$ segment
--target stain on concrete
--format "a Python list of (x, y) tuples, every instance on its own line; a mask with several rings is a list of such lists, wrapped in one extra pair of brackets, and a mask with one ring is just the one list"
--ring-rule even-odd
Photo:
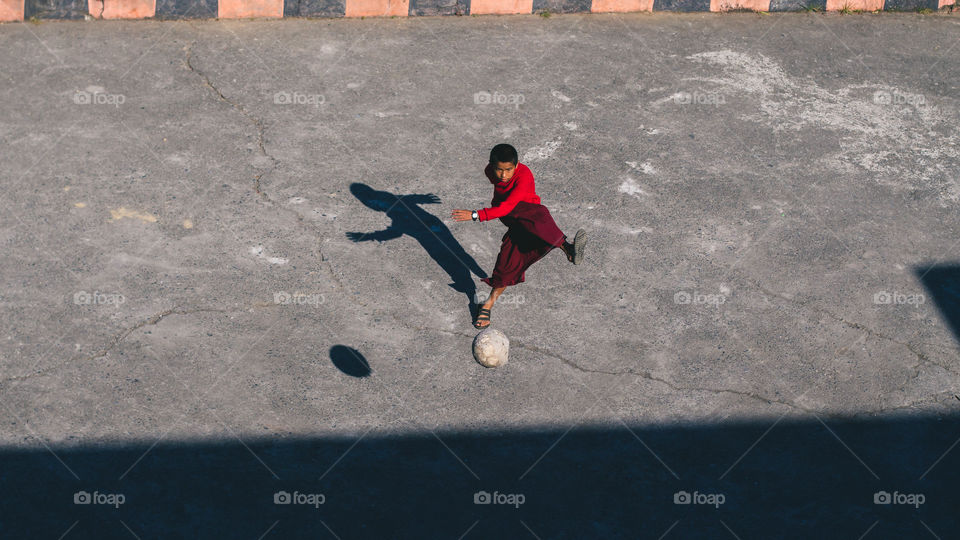
[(134, 210), (127, 209), (123, 207), (121, 207), (115, 210), (110, 210), (111, 217), (108, 221), (113, 222), (125, 218), (138, 219), (146, 223), (147, 222), (152, 223), (157, 221), (156, 217), (150, 214), (138, 212)]
[[(792, 75), (777, 62), (760, 54), (720, 50), (687, 55), (688, 60), (719, 69), (721, 76), (706, 72), (689, 80), (703, 83), (702, 90), (748, 97), (756, 102), (756, 107), (742, 115), (742, 119), (763, 124), (775, 134), (796, 132), (805, 129), (816, 129), (836, 133), (843, 142), (820, 158), (839, 172), (854, 173), (866, 172), (873, 181), (900, 191), (921, 190), (937, 193), (942, 205), (952, 205), (960, 201), (960, 181), (955, 173), (960, 164), (960, 136), (952, 128), (953, 122), (919, 90), (890, 85), (886, 81), (860, 82), (831, 89), (809, 79)], [(878, 150), (878, 141), (887, 142), (892, 150)], [(925, 149), (903, 152), (898, 149)]]
[(257, 256), (258, 258), (263, 259), (270, 263), (270, 264), (281, 265), (287, 264), (288, 259), (280, 257), (274, 257), (268, 256), (264, 254), (264, 250), (262, 246), (254, 246), (250, 248), (249, 252), (253, 255)]
[(649, 192), (645, 191), (633, 178), (627, 177), (620, 185), (618, 188), (619, 192), (639, 198), (649, 196)]
[(521, 159), (522, 162), (533, 162), (545, 160), (551, 157), (561, 145), (560, 139), (555, 141), (549, 141), (540, 146), (532, 147), (524, 153)]

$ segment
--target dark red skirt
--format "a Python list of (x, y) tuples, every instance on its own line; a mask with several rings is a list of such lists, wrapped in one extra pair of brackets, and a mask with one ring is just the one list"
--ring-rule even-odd
[(509, 228), (502, 238), (501, 248), (491, 277), (480, 280), (494, 288), (514, 285), (525, 281), (525, 271), (534, 263), (545, 256), (553, 249), (562, 245), (566, 238), (554, 221), (548, 209), (544, 205), (525, 202), (519, 202), (510, 213), (499, 220)]

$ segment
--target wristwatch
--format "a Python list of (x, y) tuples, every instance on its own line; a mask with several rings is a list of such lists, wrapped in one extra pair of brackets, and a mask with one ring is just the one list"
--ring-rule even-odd
[(472, 219), (475, 221), (477, 221), (479, 217), (479, 215), (477, 211), (476, 210), (472, 212)]

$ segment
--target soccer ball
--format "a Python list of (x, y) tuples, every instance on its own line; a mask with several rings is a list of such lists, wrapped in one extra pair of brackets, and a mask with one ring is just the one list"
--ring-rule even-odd
[(509, 341), (505, 334), (499, 330), (491, 328), (486, 328), (477, 334), (473, 342), (473, 353), (476, 360), (482, 365), (489, 368), (502, 366), (508, 363)]

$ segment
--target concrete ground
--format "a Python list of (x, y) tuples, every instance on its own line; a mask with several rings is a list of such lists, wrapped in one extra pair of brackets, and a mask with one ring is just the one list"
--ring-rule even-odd
[[(960, 53), (960, 20), (953, 15), (845, 15), (799, 14), (638, 14), (336, 20), (21, 23), (0, 25), (0, 117), (1, 287), (0, 444), (52, 453), (88, 445), (328, 436), (354, 437), (514, 429), (646, 426), (892, 417), (903, 414), (954, 415), (960, 406), (959, 330), (950, 323), (950, 305), (924, 280), (960, 261)], [(491, 271), (505, 227), (498, 222), (453, 222), (450, 211), (489, 206), (492, 189), (481, 173), (491, 146), (512, 142), (534, 174), (542, 201), (568, 235), (583, 227), (590, 233), (585, 263), (575, 267), (553, 252), (506, 292), (493, 310), (493, 325), (511, 338), (510, 363), (501, 369), (484, 369), (473, 360), (469, 285)], [(838, 443), (830, 452), (858, 454)]]

